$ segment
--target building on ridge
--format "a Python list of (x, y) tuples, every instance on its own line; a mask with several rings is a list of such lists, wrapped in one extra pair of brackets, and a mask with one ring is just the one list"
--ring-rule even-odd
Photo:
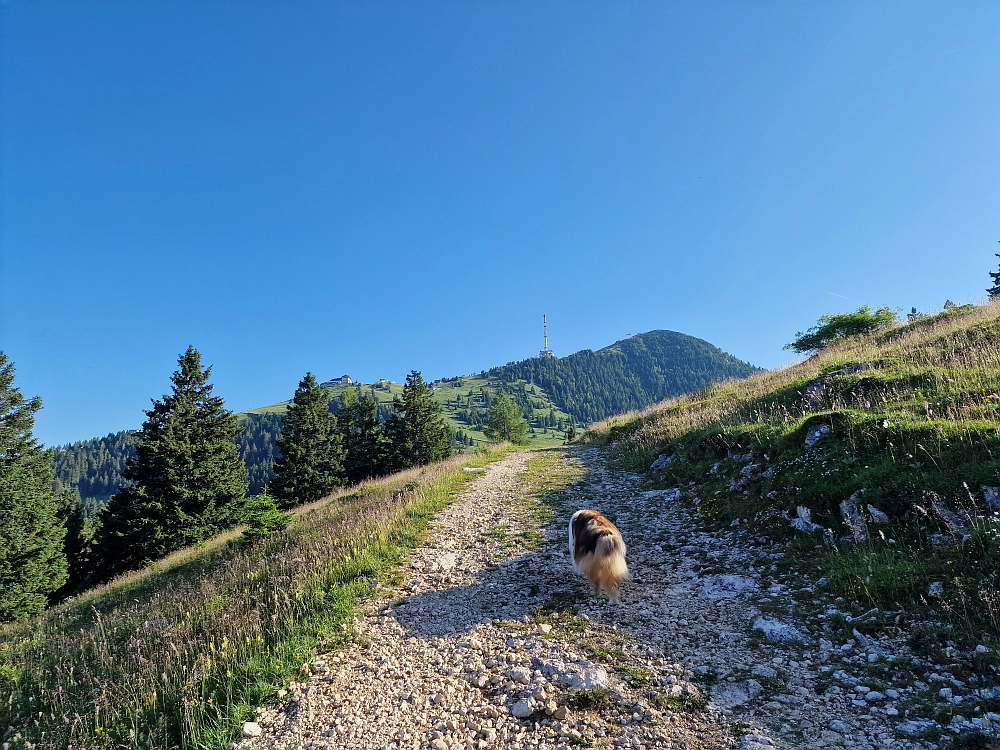
[(352, 384), (353, 382), (352, 378), (346, 374), (338, 378), (334, 378), (328, 381), (324, 382), (319, 385), (323, 386), (329, 386), (341, 384)]

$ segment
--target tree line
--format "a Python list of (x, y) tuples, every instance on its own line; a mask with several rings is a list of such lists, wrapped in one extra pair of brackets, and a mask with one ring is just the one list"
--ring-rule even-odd
[[(244, 522), (255, 533), (286, 524), (282, 511), (320, 499), (345, 484), (444, 459), (453, 453), (453, 436), (440, 407), (417, 370), (410, 372), (385, 421), (379, 419), (379, 404), (370, 396), (348, 388), (332, 413), (326, 395), (310, 372), (301, 380), (285, 415), (253, 415), (243, 424), (213, 392), (210, 367), (202, 367), (199, 351), (188, 347), (171, 378), (171, 392), (153, 403), (140, 430), (114, 439), (124, 460), (121, 484), (101, 511), (88, 524), (78, 492), (54, 481), (53, 456), (33, 438), (34, 414), (42, 407), (40, 398), (26, 399), (15, 386), (13, 363), (0, 351), (0, 621), (16, 620), (40, 612), (47, 603), (151, 562)], [(255, 493), (250, 492), (253, 480), (239, 442), (241, 434), (252, 438), (247, 444), (276, 446), (268, 456), (258, 456), (258, 465), (273, 462), (273, 477)], [(108, 479), (90, 476), (91, 488), (108, 487)], [(85, 465), (62, 466), (83, 476)]]

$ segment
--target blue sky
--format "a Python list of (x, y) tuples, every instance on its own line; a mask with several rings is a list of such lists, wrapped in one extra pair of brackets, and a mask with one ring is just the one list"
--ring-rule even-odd
[(603, 346), (630, 334), (663, 327), (699, 336), (754, 364), (775, 368), (790, 359), (783, 345), (822, 314), (869, 304), (936, 310), (946, 301), (981, 301), (1000, 248), (1000, 3), (331, 2), (49, 2), (6, 0), (0, 11), (0, 346), (16, 363), (19, 387), (44, 399), (35, 434), (49, 445), (139, 426), (150, 399), (165, 392), (178, 355), (192, 343), (214, 367), (216, 390), (235, 411), (288, 398), (303, 374), (401, 379), (413, 367), (430, 379), (473, 372), (538, 352), (542, 312), (549, 314), (551, 347), (559, 354)]

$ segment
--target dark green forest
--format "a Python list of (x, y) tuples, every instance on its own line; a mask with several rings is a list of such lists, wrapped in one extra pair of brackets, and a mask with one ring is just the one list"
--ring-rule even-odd
[(673, 331), (658, 330), (634, 336), (597, 351), (584, 350), (563, 358), (534, 358), (496, 368), (486, 374), (506, 383), (522, 381), (540, 386), (559, 407), (584, 425), (613, 415), (647, 406), (669, 397), (699, 390), (719, 380), (746, 377), (760, 369), (732, 356), (703, 340)]
[[(61, 446), (50, 450), (56, 490), (77, 489), (83, 501), (84, 515), (93, 517), (120, 487), (127, 459), (135, 456), (135, 431), (123, 431), (102, 437)], [(273, 476), (273, 463), (278, 454), (276, 442), (281, 430), (282, 415), (274, 413), (238, 415), (243, 429), (235, 441), (248, 472), (250, 485), (249, 494), (258, 495)]]

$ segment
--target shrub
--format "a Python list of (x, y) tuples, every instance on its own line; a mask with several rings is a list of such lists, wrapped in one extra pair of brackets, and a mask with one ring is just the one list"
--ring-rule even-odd
[(881, 307), (873, 310), (865, 304), (855, 312), (820, 316), (817, 325), (804, 332), (796, 332), (796, 339), (784, 347), (800, 353), (814, 352), (846, 337), (877, 331), (890, 325), (896, 321), (895, 313), (889, 307)]

